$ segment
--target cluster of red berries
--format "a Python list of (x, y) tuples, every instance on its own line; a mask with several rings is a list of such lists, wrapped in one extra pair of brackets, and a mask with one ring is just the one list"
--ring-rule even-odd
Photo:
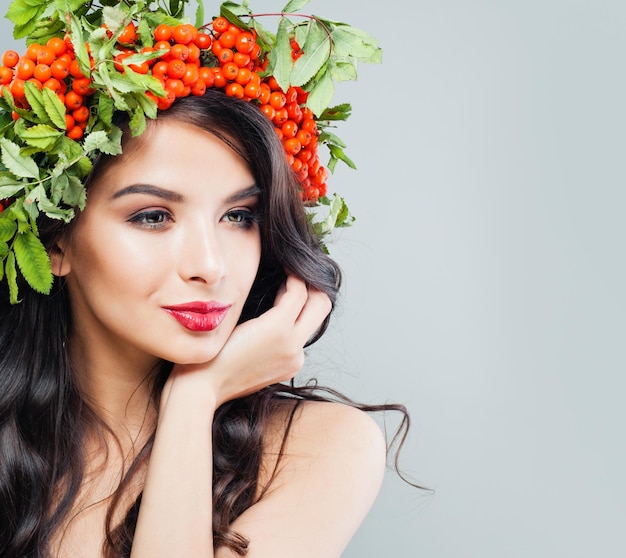
[[(48, 88), (55, 92), (66, 106), (66, 132), (69, 137), (76, 140), (82, 137), (90, 116), (88, 97), (94, 93), (90, 79), (82, 73), (68, 36), (64, 39), (55, 37), (49, 40), (45, 46), (35, 43), (29, 45), (23, 57), (11, 49), (3, 53), (0, 69), (0, 94), (3, 87), (8, 87), (18, 108), (30, 109), (25, 92), (25, 85), (27, 81), (34, 83), (39, 89)], [(19, 118), (18, 113), (13, 112), (13, 119)]]
[[(210, 87), (223, 89), (226, 95), (258, 103), (262, 111), (273, 123), (277, 133), (283, 142), (287, 158), (300, 182), (303, 200), (315, 202), (321, 196), (326, 195), (327, 170), (320, 162), (317, 150), (318, 129), (313, 113), (304, 106), (308, 95), (300, 88), (290, 87), (285, 93), (272, 76), (263, 77), (267, 64), (254, 33), (241, 29), (222, 17), (218, 17), (213, 20), (210, 33), (203, 33), (188, 23), (172, 27), (162, 24), (154, 28), (155, 50), (164, 50), (162, 54), (152, 66), (148, 62), (139, 70), (160, 79), (168, 95), (164, 98), (153, 97), (160, 109), (167, 109), (178, 96), (201, 95)], [(292, 44), (294, 60), (303, 54), (294, 40)], [(121, 57), (135, 53), (131, 51)]]
[[(138, 64), (127, 63), (129, 68), (138, 73), (151, 75), (161, 81), (166, 92), (166, 97), (158, 97), (149, 91), (145, 94), (154, 100), (160, 110), (166, 110), (177, 98), (192, 95), (203, 95), (209, 87), (223, 89), (226, 95), (258, 103), (262, 111), (272, 122), (284, 146), (287, 159), (300, 181), (303, 202), (316, 202), (320, 196), (326, 195), (327, 170), (320, 162), (317, 150), (319, 131), (312, 111), (304, 106), (308, 94), (299, 87), (291, 87), (284, 92), (273, 77), (265, 75), (267, 61), (254, 33), (237, 27), (221, 16), (211, 22), (209, 33), (190, 24), (159, 25), (153, 30), (154, 45), (138, 50), (135, 44), (138, 38), (135, 23), (129, 23), (116, 38), (119, 52), (114, 59), (115, 67), (122, 74), (126, 69), (124, 59), (136, 54), (160, 52), (159, 56)], [(89, 98), (94, 92), (90, 79), (80, 69), (70, 38), (66, 35), (65, 39), (51, 38), (46, 45), (31, 44), (22, 58), (14, 51), (5, 51), (0, 69), (0, 87), (9, 87), (18, 108), (29, 108), (24, 89), (26, 81), (31, 81), (39, 87), (52, 89), (66, 105), (67, 135), (73, 139), (81, 139), (90, 117)], [(292, 57), (295, 61), (302, 53), (296, 42), (292, 39)]]

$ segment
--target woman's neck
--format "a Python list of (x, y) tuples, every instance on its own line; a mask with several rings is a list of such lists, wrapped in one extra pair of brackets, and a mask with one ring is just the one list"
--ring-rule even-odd
[(75, 335), (70, 344), (70, 357), (79, 388), (85, 399), (94, 411), (111, 429), (114, 434), (121, 440), (129, 438), (134, 441), (141, 437), (142, 433), (151, 432), (156, 424), (156, 410), (153, 404), (153, 379), (159, 367), (160, 360), (143, 354), (127, 354), (120, 350), (116, 350)]

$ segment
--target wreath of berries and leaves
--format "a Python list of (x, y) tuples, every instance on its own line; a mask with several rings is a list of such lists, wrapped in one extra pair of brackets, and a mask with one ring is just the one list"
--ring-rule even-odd
[[(132, 135), (143, 133), (148, 122), (182, 96), (201, 95), (209, 88), (223, 89), (224, 94), (259, 104), (260, 110), (271, 120), (284, 146), (286, 158), (299, 179), (302, 199), (317, 235), (321, 238), (337, 227), (349, 225), (353, 220), (342, 197), (327, 194), (327, 177), (339, 161), (355, 168), (334, 128), (337, 122), (346, 120), (352, 111), (349, 103), (331, 106), (336, 82), (356, 79), (358, 62), (380, 63), (381, 51), (372, 35), (346, 24), (300, 12), (310, 0), (291, 0), (279, 13), (255, 14), (245, 0), (240, 3), (228, 1), (221, 4), (219, 14), (206, 23), (202, 0), (197, 1), (194, 24), (184, 13), (189, 0), (13, 0), (5, 16), (14, 23), (14, 38), (26, 40), (26, 50), (23, 56), (10, 49), (3, 54), (0, 69), (0, 280), (7, 280), (11, 303), (18, 303), (18, 271), (35, 291), (48, 294), (53, 282), (49, 258), (38, 236), (36, 221), (40, 213), (68, 222), (87, 204), (84, 182), (98, 153), (120, 155), (122, 131), (112, 123), (115, 111), (125, 111), (129, 116)], [(328, 163), (320, 162), (319, 145), (328, 151)], [(274, 33), (263, 24), (268, 21), (278, 22)]]

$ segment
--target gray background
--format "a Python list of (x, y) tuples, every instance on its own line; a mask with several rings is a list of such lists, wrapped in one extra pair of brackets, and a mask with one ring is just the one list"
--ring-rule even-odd
[[(458, 558), (489, 557), (577, 558), (625, 556), (626, 455), (623, 449), (625, 343), (624, 195), (626, 4), (618, 1), (459, 0), (378, 2), (313, 0), (310, 11), (364, 28), (378, 36), (386, 54), (383, 67), (361, 67), (359, 84), (340, 86), (335, 100), (350, 100), (355, 108), (352, 120), (340, 132), (360, 170), (338, 170), (331, 184), (347, 197), (358, 220), (354, 227), (337, 235), (330, 249), (346, 272), (345, 290), (335, 322), (326, 339), (311, 352), (307, 372), (365, 402), (400, 401), (408, 406), (414, 424), (400, 461), (405, 472), (436, 491), (433, 495), (409, 488), (390, 472), (375, 506), (344, 555), (348, 558), (394, 556)], [(258, 12), (282, 7), (274, 0), (253, 0)], [(4, 48), (10, 46), (4, 20), (0, 29)]]

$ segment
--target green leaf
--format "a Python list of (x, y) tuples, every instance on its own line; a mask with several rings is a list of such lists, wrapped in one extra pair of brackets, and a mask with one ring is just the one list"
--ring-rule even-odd
[(355, 61), (333, 61), (330, 66), (331, 75), (336, 82), (347, 81), (353, 81), (357, 79), (357, 69)]
[(65, 120), (66, 107), (60, 99), (57, 94), (50, 89), (44, 88), (42, 92), (43, 102), (44, 107), (49, 118), (55, 126), (62, 130), (66, 130), (66, 118)]
[[(2, 241), (0, 241), (0, 260), (4, 260), (4, 258), (8, 255), (9, 251), (9, 247), (7, 243)], [(3, 267), (1, 266), (0, 266), (0, 271), (4, 272), (3, 271)], [(2, 280), (2, 277), (0, 273), (0, 280)]]
[(16, 304), (19, 302), (18, 295), (17, 274), (15, 256), (13, 251), (10, 251), (5, 262), (5, 273), (7, 280), (9, 288), (9, 296), (11, 304)]
[(381, 48), (372, 48), (368, 56), (364, 55), (359, 57), (359, 61), (371, 64), (381, 64), (383, 60), (383, 52)]
[(358, 51), (363, 47), (363, 39), (357, 34), (351, 32), (352, 28), (346, 25), (337, 24), (332, 28), (331, 36), (333, 47), (333, 54), (336, 56), (346, 58), (356, 56)]
[(349, 103), (344, 103), (328, 108), (320, 115), (319, 120), (326, 121), (344, 121), (348, 119), (351, 114), (352, 108)]
[(127, 14), (119, 8), (105, 6), (102, 11), (103, 22), (108, 28), (112, 33), (116, 33), (126, 25), (127, 21)]
[(55, 144), (57, 140), (64, 133), (45, 124), (41, 124), (29, 128), (21, 134), (21, 138), (29, 145), (33, 146), (46, 151), (51, 149)]
[(310, 2), (310, 0), (291, 0), (280, 12), (287, 13), (292, 13), (296, 12), (300, 10)]
[(296, 60), (291, 75), (291, 83), (295, 86), (302, 86), (309, 82), (320, 70), (328, 60), (331, 50), (331, 41), (326, 28), (316, 22), (311, 22), (310, 29), (306, 41), (300, 46), (304, 53), (301, 57)]
[(321, 115), (323, 112), (330, 104), (334, 95), (334, 84), (330, 72), (327, 71), (322, 73), (321, 77), (315, 84), (309, 93), (306, 104), (313, 112), (317, 116)]
[(63, 158), (68, 161), (72, 161), (80, 157), (83, 153), (83, 149), (79, 143), (69, 138), (65, 134), (60, 138), (61, 146), (61, 151)]
[(112, 52), (113, 52), (113, 44), (109, 39), (108, 34), (108, 30), (100, 26), (89, 35), (88, 42), (92, 55), (95, 59), (96, 63), (103, 60), (109, 60), (113, 58)]
[(151, 52), (134, 54), (123, 59), (122, 63), (124, 66), (135, 65), (139, 65), (147, 61), (159, 58), (162, 56), (162, 52), (156, 51)]
[(304, 24), (300, 24), (295, 27), (294, 37), (296, 41), (300, 47), (306, 43), (307, 37), (309, 30), (309, 24), (308, 23)]
[(21, 148), (20, 153), (22, 156), (27, 157), (31, 157), (40, 153), (45, 150), (40, 149), (42, 148), (31, 146), (24, 146), (26, 147)]
[(0, 112), (2, 115), (2, 126), (6, 125), (6, 124), (10, 123), (9, 119), (12, 115), (10, 113), (11, 109), (6, 101), (3, 96), (0, 96)]
[(40, 44), (46, 44), (51, 37), (62, 35), (65, 29), (65, 25), (63, 21), (59, 19), (58, 14), (54, 13), (47, 16), (46, 15), (50, 10), (48, 9), (43, 13), (35, 23), (35, 27), (29, 32), (26, 40), (27, 44), (37, 43)]
[(291, 80), (290, 76), (292, 71), (293, 65), (291, 54), (292, 51), (289, 36), (290, 21), (283, 17), (280, 21), (276, 36), (276, 42), (275, 46), (268, 55), (269, 63), (272, 70), (272, 74), (283, 91), (287, 91)]
[(70, 21), (71, 39), (74, 46), (76, 57), (79, 63), (80, 68), (83, 73), (88, 76), (91, 72), (89, 56), (85, 43), (85, 40), (83, 34), (83, 30), (79, 20), (74, 14), (70, 14)]
[(39, 169), (34, 160), (30, 157), (25, 157), (21, 155), (19, 146), (6, 138), (0, 138), (1, 158), (4, 165), (16, 176), (22, 178), (26, 178), (39, 179)]
[(82, 210), (85, 206), (86, 202), (86, 190), (82, 182), (76, 177), (68, 174), (66, 176), (67, 180), (67, 184), (63, 194), (63, 202), (73, 207), (77, 207)]
[(169, 0), (169, 10), (172, 16), (177, 17), (182, 17), (184, 8), (184, 1), (180, 0)]
[(220, 15), (225, 18), (231, 23), (246, 31), (250, 31), (250, 27), (239, 17), (249, 15), (250, 13), (248, 9), (242, 6), (232, 2), (225, 2), (220, 5)]
[(266, 51), (271, 51), (274, 47), (276, 40), (275, 35), (269, 31), (260, 23), (258, 19), (253, 19), (251, 25), (257, 35), (257, 43)]
[(98, 131), (90, 133), (84, 140), (83, 146), (86, 152), (90, 152), (98, 150), (111, 155), (116, 155), (121, 154), (121, 131), (117, 127), (108, 134), (104, 131)]
[(51, 177), (50, 194), (53, 204), (58, 204), (61, 200), (64, 192), (68, 185), (69, 180), (67, 174), (64, 172), (59, 175)]
[(13, 248), (19, 269), (26, 280), (34, 290), (43, 294), (48, 294), (52, 286), (53, 280), (51, 269), (51, 264), (46, 251), (42, 243), (33, 232), (29, 230), (22, 234), (18, 234), (14, 241)]
[(352, 160), (347, 156), (342, 148), (338, 146), (334, 145), (330, 145), (329, 147), (332, 157), (342, 161), (349, 167), (356, 170), (356, 166)]
[(154, 93), (158, 96), (165, 96), (165, 91), (161, 82), (156, 78), (148, 74), (141, 74), (132, 70), (132, 68), (126, 67), (126, 73), (123, 74), (125, 82), (134, 86), (131, 90), (125, 92), (137, 92), (144, 95), (146, 91), (150, 91)]
[[(34, 29), (41, 14), (46, 6), (33, 6), (24, 0), (14, 0), (10, 6), (5, 16), (17, 26), (22, 28), (21, 33), (29, 25)], [(14, 38), (18, 39), (27, 36), (24, 34), (16, 35), (14, 32)]]
[(148, 23), (152, 29), (156, 28), (160, 24), (166, 24), (172, 26), (176, 25), (180, 23), (180, 21), (170, 15), (160, 11), (153, 11), (144, 13), (144, 18)]
[(220, 8), (220, 15), (224, 16), (223, 12), (228, 11), (237, 16), (246, 16), (251, 14), (246, 2), (239, 3), (227, 0), (221, 3)]
[(100, 120), (104, 123), (107, 129), (111, 128), (114, 111), (114, 102), (109, 96), (105, 95), (99, 95), (98, 102), (98, 115)]
[[(84, 0), (56, 0), (57, 7), (57, 11), (61, 14), (65, 14), (69, 11), (72, 12), (76, 12), (80, 8), (85, 6)], [(38, 0), (34, 0), (35, 2), (40, 1)]]
[(23, 208), (28, 218), (28, 227), (21, 223), (18, 224), (18, 232), (21, 234), (31, 230), (31, 224), (35, 222), (39, 216), (39, 208), (37, 202), (37, 196), (41, 187), (41, 184), (29, 193), (27, 193), (28, 197), (23, 200)]
[(345, 24), (334, 24), (332, 29), (331, 36), (333, 44), (333, 55), (339, 58), (351, 57), (369, 63), (380, 63), (382, 60), (382, 50), (378, 45), (376, 38), (364, 31)]
[(14, 184), (0, 185), (0, 199), (7, 199), (19, 193), (23, 189), (25, 185), (22, 183), (15, 182)]
[(373, 35), (366, 31), (352, 26), (344, 23), (336, 23), (332, 26), (339, 28), (341, 28), (347, 32), (356, 36), (360, 37), (364, 45), (377, 48), (378, 46), (378, 40)]
[(204, 5), (202, 0), (197, 0), (197, 6), (195, 16), (195, 27), (199, 29), (199, 28), (203, 26), (205, 22), (204, 23), (205, 12)]
[(330, 233), (335, 228), (339, 226), (346, 226), (354, 220), (349, 216), (349, 211), (342, 197), (335, 195), (329, 201), (330, 205), (330, 209), (328, 214), (324, 220), (313, 224), (315, 232), (319, 237)]
[(4, 213), (6, 217), (11, 219), (18, 223), (18, 227), (23, 224), (28, 228), (28, 218), (26, 214), (23, 209), (22, 204), (23, 200), (19, 199), (6, 209)]
[(32, 123), (38, 123), (38, 119), (36, 114), (32, 111), (27, 110), (18, 108), (14, 108), (15, 112), (20, 116), (22, 120), (18, 120), (15, 124), (15, 128), (14, 129), (17, 134), (18, 132), (18, 127), (21, 126), (25, 127), (25, 121)]
[(27, 128), (26, 123), (23, 119), (20, 119), (15, 122), (14, 126), (14, 130), (16, 138), (16, 139), (20, 139), (21, 134), (25, 132)]
[(11, 111), (16, 109), (16, 107), (14, 99), (8, 87), (4, 87), (3, 89), (2, 96), (3, 94), (3, 99), (7, 106), (7, 110)]
[(318, 139), (319, 142), (329, 145), (335, 145), (341, 147), (346, 147), (346, 144), (339, 137), (325, 129), (320, 135)]
[(123, 134), (121, 129), (115, 126), (108, 134), (109, 141), (105, 143), (100, 146), (100, 150), (104, 153), (110, 155), (120, 155), (122, 152), (122, 136)]
[(5, 218), (0, 217), (0, 241), (6, 242), (13, 238), (17, 230), (17, 225), (15, 221), (11, 219)]
[(62, 209), (48, 199), (43, 185), (39, 185), (30, 192), (25, 202), (29, 209), (36, 201), (37, 208), (51, 218), (63, 220), (67, 222), (73, 218), (75, 212), (71, 209)]
[(332, 156), (331, 156), (327, 165), (329, 172), (334, 173), (336, 168), (337, 162), (338, 164), (338, 159)]
[(140, 39), (141, 44), (150, 47), (154, 45), (154, 40), (152, 32), (152, 29), (146, 19), (141, 19), (138, 24), (137, 29), (137, 33)]
[[(104, 85), (107, 89), (114, 106), (114, 109), (123, 110), (128, 110), (128, 106), (124, 98), (115, 87), (113, 81), (116, 77), (117, 72), (114, 69), (112, 75), (106, 65), (102, 65), (99, 70), (92, 75), (94, 83)], [(122, 79), (120, 83), (124, 88), (128, 87), (127, 81)], [(134, 87), (130, 87), (131, 90)]]
[[(106, 84), (111, 92), (122, 93), (127, 93), (135, 91), (138, 92), (140, 91), (145, 92), (144, 86), (140, 83), (138, 84), (127, 76), (131, 74), (121, 74), (117, 71), (109, 72), (107, 67), (103, 67), (100, 71), (99, 75), (103, 77), (106, 81), (105, 86)], [(94, 79), (98, 76), (96, 72)]]
[(156, 119), (158, 114), (157, 105), (153, 100), (145, 95), (141, 94), (137, 96), (137, 100), (139, 104), (144, 112), (146, 117), (152, 119)]
[(21, 181), (17, 180), (11, 173), (5, 170), (0, 172), (0, 186), (13, 185), (20, 183)]
[(87, 155), (79, 158), (77, 162), (69, 169), (72, 171), (78, 171), (76, 174), (78, 178), (83, 178), (87, 176), (91, 171), (93, 167), (93, 164)]
[(337, 215), (335, 227), (344, 227), (349, 226), (355, 221), (354, 217), (350, 214), (349, 209), (347, 205), (343, 199), (342, 200), (343, 204), (341, 209)]
[(106, 131), (95, 131), (86, 136), (83, 143), (83, 147), (86, 153), (91, 153), (89, 152), (100, 150), (100, 147), (108, 141), (108, 137)]
[(25, 81), (24, 87), (26, 98), (31, 108), (40, 120), (42, 123), (49, 124), (51, 122), (44, 105), (43, 94), (35, 84), (29, 81)]
[(134, 110), (131, 118), (129, 122), (129, 126), (133, 137), (136, 137), (140, 135), (145, 131), (147, 124), (145, 115), (142, 109), (138, 108), (139, 109)]

